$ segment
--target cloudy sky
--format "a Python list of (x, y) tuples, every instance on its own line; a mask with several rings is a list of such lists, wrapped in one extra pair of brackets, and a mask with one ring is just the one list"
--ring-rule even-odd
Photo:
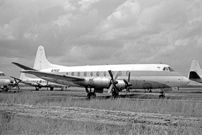
[(51, 63), (69, 66), (76, 65), (113, 64), (160, 63), (160, 62), (168, 64), (174, 69), (182, 74), (187, 76), (191, 61), (194, 59), (198, 59), (202, 66), (202, 0), (0, 0), (0, 70), (5, 72), (7, 76), (13, 75), (19, 76), (19, 68), (11, 64), (11, 62), (19, 62), (28, 66), (32, 67), (37, 49), (39, 45), (44, 45), (48, 59)]

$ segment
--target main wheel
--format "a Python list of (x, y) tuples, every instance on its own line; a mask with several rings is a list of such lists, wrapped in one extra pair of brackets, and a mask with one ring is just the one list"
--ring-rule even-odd
[(119, 97), (119, 93), (118, 93), (114, 91), (112, 93), (112, 97), (114, 98), (118, 98)]
[(165, 97), (165, 95), (159, 95), (159, 99), (164, 99)]
[(54, 88), (52, 87), (50, 87), (50, 91), (53, 91)]
[(93, 92), (89, 92), (87, 95), (88, 99), (95, 99), (96, 98), (96, 94)]
[(6, 86), (3, 88), (4, 92), (8, 92), (9, 88)]

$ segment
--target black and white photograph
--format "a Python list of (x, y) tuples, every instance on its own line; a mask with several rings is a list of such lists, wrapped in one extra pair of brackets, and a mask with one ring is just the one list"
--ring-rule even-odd
[(202, 1), (198, 0), (102, 0), (0, 0), (0, 135), (202, 135), (202, 129), (202, 15)]

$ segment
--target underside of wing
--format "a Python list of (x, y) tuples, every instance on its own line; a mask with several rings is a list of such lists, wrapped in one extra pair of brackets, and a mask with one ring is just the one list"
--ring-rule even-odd
[(84, 78), (80, 77), (70, 76), (57, 74), (55, 73), (50, 73), (44, 72), (33, 70), (25, 70), (27, 71), (22, 71), (20, 72), (31, 74), (39, 77), (42, 78), (46, 77), (47, 78), (57, 79), (67, 81), (81, 81), (86, 80)]
[(20, 82), (26, 85), (33, 86), (39, 86), (37, 84), (26, 82)]

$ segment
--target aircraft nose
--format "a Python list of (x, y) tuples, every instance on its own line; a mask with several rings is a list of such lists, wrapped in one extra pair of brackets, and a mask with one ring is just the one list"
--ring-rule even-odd
[(187, 77), (183, 77), (183, 82), (182, 86), (186, 86), (190, 81)]

